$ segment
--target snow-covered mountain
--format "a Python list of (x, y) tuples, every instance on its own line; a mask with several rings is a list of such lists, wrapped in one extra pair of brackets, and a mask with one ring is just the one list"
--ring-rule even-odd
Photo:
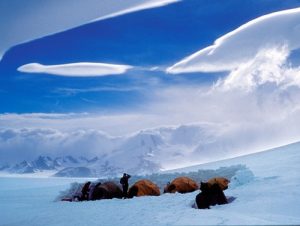
[[(218, 124), (193, 124), (170, 127), (162, 127), (145, 130), (129, 135), (121, 137), (115, 137), (105, 136), (100, 132), (93, 132), (92, 135), (84, 134), (83, 137), (93, 137), (94, 145), (99, 147), (99, 151), (92, 158), (82, 157), (77, 157), (70, 155), (59, 157), (40, 156), (31, 162), (25, 161), (12, 166), (5, 166), (1, 167), (3, 171), (14, 173), (32, 173), (46, 171), (53, 171), (54, 176), (61, 176), (72, 177), (81, 176), (98, 177), (115, 176), (125, 172), (132, 174), (146, 174), (155, 173), (165, 169), (176, 168), (194, 164), (207, 162), (212, 159), (218, 160), (236, 156), (238, 153), (238, 148), (234, 147), (230, 142), (226, 142), (222, 139), (226, 126)], [(60, 141), (51, 140), (56, 143), (60, 146)], [(84, 139), (77, 134), (78, 139)], [(62, 141), (64, 143), (65, 137)]]
[(32, 173), (36, 172), (36, 170), (30, 162), (24, 160), (24, 161), (21, 162), (11, 167), (9, 167), (5, 168), (5, 171), (9, 171), (9, 172), (22, 174), (25, 173)]
[(55, 161), (59, 166), (75, 166), (79, 164), (85, 164), (89, 162), (90, 161), (86, 158), (81, 156), (80, 157), (76, 158), (72, 156), (69, 155), (64, 157), (59, 157), (55, 158), (54, 162)]
[(40, 170), (51, 170), (56, 169), (56, 168), (61, 166), (57, 161), (52, 159), (51, 157), (47, 156), (39, 156), (37, 159), (32, 162), (33, 167)]
[(84, 165), (86, 165), (92, 162), (94, 163), (94, 162), (98, 160), (96, 157), (92, 159), (88, 159), (83, 157), (78, 157), (78, 158), (70, 156), (66, 156), (62, 157), (52, 158), (48, 156), (38, 156), (35, 160), (31, 161), (27, 161), (25, 160), (19, 163), (9, 166), (11, 165), (6, 165), (1, 167), (0, 170), (12, 173), (22, 174), (35, 173), (46, 171), (51, 171), (56, 172), (68, 167), (78, 167)]

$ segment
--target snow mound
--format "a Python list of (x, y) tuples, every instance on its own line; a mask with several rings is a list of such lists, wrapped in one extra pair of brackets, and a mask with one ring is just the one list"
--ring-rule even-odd
[(235, 188), (239, 186), (245, 185), (245, 184), (249, 183), (255, 179), (253, 172), (247, 168), (241, 170), (240, 170), (239, 169), (236, 173), (231, 179), (230, 181), (231, 181), (229, 185), (231, 189), (232, 188)]

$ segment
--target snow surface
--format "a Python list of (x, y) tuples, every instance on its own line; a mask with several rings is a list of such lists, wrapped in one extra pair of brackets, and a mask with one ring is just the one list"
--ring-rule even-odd
[(289, 51), (295, 50), (300, 47), (300, 42), (298, 37), (300, 36), (300, 8), (293, 9), (281, 11), (265, 15), (251, 21), (230, 32), (216, 40), (213, 45), (206, 47), (168, 68), (167, 72), (176, 74), (179, 73), (203, 71), (205, 72), (218, 71), (223, 71), (232, 70), (252, 59), (261, 51), (265, 49), (268, 50), (274, 47), (286, 46)]
[[(0, 178), (0, 199), (1, 225), (129, 225), (231, 225), (236, 224), (249, 225), (300, 224), (300, 209), (299, 205), (300, 199), (300, 142), (283, 147), (237, 158), (176, 170), (176, 172), (186, 172), (201, 169), (216, 169), (222, 166), (225, 167), (237, 164), (245, 164), (248, 168), (237, 172), (231, 179), (231, 183), (225, 195), (237, 197), (233, 202), (227, 205), (215, 206), (208, 210), (193, 209), (191, 206), (198, 192), (186, 194), (164, 194), (158, 197), (143, 197), (124, 200), (117, 199), (83, 202), (64, 202), (54, 201), (60, 192), (68, 188), (75, 179), (55, 178)], [(77, 182), (84, 182), (86, 179), (76, 179)]]
[(110, 75), (123, 74), (133, 67), (132, 66), (126, 65), (109, 64), (101, 63), (83, 62), (74, 63), (57, 65), (44, 65), (37, 63), (31, 63), (24, 65), (20, 66), (17, 70), (21, 72), (30, 73), (45, 73), (54, 75), (69, 76), (83, 77), (90, 76), (101, 76)]

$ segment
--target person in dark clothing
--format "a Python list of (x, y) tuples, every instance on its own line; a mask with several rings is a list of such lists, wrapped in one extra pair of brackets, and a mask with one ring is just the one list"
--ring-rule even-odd
[(196, 196), (196, 200), (197, 208), (202, 209), (208, 209), (211, 207), (210, 206), (226, 204), (228, 203), (226, 196), (225, 196), (223, 191), (218, 184), (214, 184), (211, 186), (210, 187), (208, 183), (205, 183), (201, 182), (201, 186), (200, 187), (201, 193), (200, 193)]
[(91, 183), (89, 180), (87, 183), (85, 183), (81, 191), (81, 197), (80, 199), (81, 201), (88, 200), (90, 187)]
[(124, 173), (122, 178), (120, 180), (121, 186), (122, 184), (123, 194), (123, 198), (127, 198), (127, 194), (128, 188), (129, 186), (128, 181), (131, 176), (128, 174)]
[(211, 195), (210, 205), (214, 206), (215, 205), (220, 205), (227, 204), (228, 202), (226, 197), (223, 191), (218, 184), (214, 184), (214, 186), (213, 184), (211, 188), (212, 192), (211, 190), (212, 197)]

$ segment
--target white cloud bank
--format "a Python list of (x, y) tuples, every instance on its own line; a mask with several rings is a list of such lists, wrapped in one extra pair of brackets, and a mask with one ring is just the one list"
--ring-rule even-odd
[(262, 16), (247, 23), (216, 40), (214, 44), (203, 49), (189, 56), (167, 69), (167, 72), (175, 74), (180, 73), (198, 72), (199, 71), (205, 72), (226, 71), (231, 71), (241, 66), (239, 65), (246, 63), (254, 58), (258, 52), (275, 47), (281, 46), (285, 46), (288, 52), (300, 48), (300, 8), (296, 8), (294, 9), (286, 10), (277, 12)]
[[(121, 139), (139, 131), (147, 131), (150, 127), (162, 128), (151, 131), (160, 131), (161, 135), (168, 137), (168, 132), (172, 127), (183, 125), (180, 133), (173, 140), (177, 145), (178, 151), (166, 145), (159, 150), (154, 149), (157, 156), (165, 156), (159, 160), (162, 164), (173, 156), (178, 156), (177, 165), (186, 166), (205, 161), (213, 161), (217, 159), (241, 155), (282, 145), (300, 140), (300, 108), (299, 104), (300, 88), (283, 90), (279, 89), (275, 86), (268, 89), (256, 90), (248, 92), (238, 89), (231, 90), (211, 89), (211, 87), (176, 87), (161, 89), (151, 92), (154, 98), (152, 102), (145, 104), (143, 110), (131, 109), (131, 113), (119, 112), (112, 114), (99, 113), (91, 114), (0, 114), (0, 163), (6, 161), (11, 162), (24, 159), (32, 159), (39, 155), (64, 155), (71, 154), (77, 156), (83, 155), (92, 156), (105, 154), (115, 150), (116, 139)], [(199, 128), (201, 134), (189, 129), (198, 124), (208, 126)], [(188, 147), (190, 138), (193, 140), (192, 147)], [(129, 148), (118, 150), (122, 152)]]
[(12, 46), (39, 38), (79, 26), (95, 20), (102, 20), (145, 9), (164, 6), (178, 1), (179, 0), (93, 0), (83, 0), (45, 1), (36, 1), (30, 0), (26, 1), (12, 0), (1, 0), (0, 7), (0, 12), (1, 16), (0, 27), (1, 40), (0, 45), (0, 60), (5, 52)]
[(231, 71), (228, 76), (224, 79), (219, 80), (215, 86), (216, 89), (231, 90), (238, 89), (243, 90), (249, 92), (264, 85), (268, 84), (272, 84), (276, 86), (277, 89), (286, 90), (292, 87), (300, 87), (300, 67), (291, 67), (288, 61), (289, 51), (286, 46), (279, 46), (267, 49), (263, 49), (257, 53), (255, 57), (247, 62), (239, 65), (236, 69)]
[(20, 66), (17, 70), (21, 72), (30, 73), (43, 73), (62, 76), (88, 77), (91, 76), (100, 76), (111, 75), (122, 74), (134, 67), (127, 65), (121, 65), (101, 63), (78, 62), (80, 63), (75, 63), (56, 65), (44, 65), (37, 63), (32, 63)]

